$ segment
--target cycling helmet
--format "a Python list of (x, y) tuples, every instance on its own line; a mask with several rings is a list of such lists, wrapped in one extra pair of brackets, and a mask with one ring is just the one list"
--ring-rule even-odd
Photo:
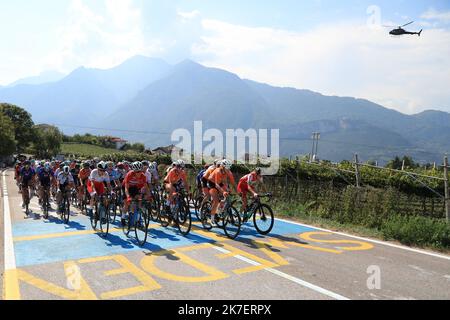
[(43, 167), (44, 167), (44, 169), (48, 171), (49, 169), (50, 171), (51, 165), (49, 162), (46, 162)]
[(142, 161), (142, 165), (145, 167), (149, 167), (150, 165), (149, 161)]
[(156, 167), (155, 163), (150, 163), (149, 166), (149, 170), (152, 171), (156, 170), (157, 169), (157, 165)]
[(97, 168), (100, 170), (106, 170), (107, 168), (106, 162), (105, 164), (102, 160), (101, 162), (100, 161), (97, 165)]
[(41, 162), (40, 160), (40, 165), (43, 166), (44, 166), (46, 162), (43, 160)]
[(221, 164), (222, 166), (228, 170), (231, 170), (233, 164), (231, 164), (233, 163), (229, 160), (226, 159), (222, 161)]
[(262, 171), (262, 169), (258, 167), (258, 168), (255, 169), (255, 172), (259, 175), (261, 175)]
[(158, 166), (157, 162), (155, 162), (151, 163), (155, 166), (156, 169)]
[(25, 161), (24, 164), (24, 166), (31, 166), (31, 162), (29, 161)]
[(69, 166), (65, 166), (63, 169), (63, 173), (65, 174), (69, 174), (70, 172), (70, 167)]
[(117, 168), (122, 169), (126, 168), (125, 167), (124, 163), (120, 162), (117, 164)]
[(135, 162), (131, 165), (131, 169), (136, 172), (143, 171), (143, 166), (141, 162)]
[(106, 164), (108, 168), (113, 168), (114, 167), (114, 163), (112, 161), (108, 161)]
[(91, 163), (87, 161), (83, 163), (83, 168), (89, 168), (91, 164), (89, 164)]
[(175, 165), (180, 168), (183, 168), (184, 170), (185, 166), (185, 162), (183, 160), (179, 160), (175, 162)]
[(220, 165), (220, 164), (222, 160), (217, 159), (214, 161), (214, 165), (216, 166)]

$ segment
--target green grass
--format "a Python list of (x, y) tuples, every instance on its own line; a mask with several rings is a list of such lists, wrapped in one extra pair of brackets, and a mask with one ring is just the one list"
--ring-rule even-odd
[(344, 232), (358, 236), (369, 237), (389, 241), (397, 241), (401, 244), (440, 251), (446, 253), (450, 253), (450, 225), (441, 219), (434, 219), (423, 217), (413, 216), (407, 217), (398, 215), (394, 215), (383, 222), (380, 228), (369, 227), (349, 222), (339, 222), (332, 218), (324, 218), (320, 213), (302, 204), (289, 204), (278, 201), (274, 204), (274, 208), (278, 217), (285, 218), (317, 227), (339, 232)]
[(73, 154), (78, 156), (93, 157), (97, 157), (106, 154), (123, 154), (125, 152), (114, 149), (110, 149), (92, 145), (84, 144), (62, 144), (62, 153), (65, 155), (69, 155)]

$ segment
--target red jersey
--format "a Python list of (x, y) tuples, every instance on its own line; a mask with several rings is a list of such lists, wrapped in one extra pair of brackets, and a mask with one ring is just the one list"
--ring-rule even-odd
[(125, 186), (132, 187), (136, 187), (140, 189), (144, 188), (147, 184), (147, 179), (146, 175), (142, 172), (138, 172), (130, 171), (126, 176), (123, 182), (124, 187)]

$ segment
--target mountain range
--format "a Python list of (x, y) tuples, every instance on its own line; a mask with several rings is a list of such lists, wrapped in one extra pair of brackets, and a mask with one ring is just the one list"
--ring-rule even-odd
[(312, 91), (277, 87), (244, 79), (224, 70), (206, 67), (193, 61), (187, 60), (173, 66), (160, 59), (136, 56), (113, 68), (107, 70), (79, 68), (61, 79), (44, 83), (37, 79), (35, 83), (20, 83), (0, 88), (0, 101), (19, 105), (31, 113), (36, 123), (57, 124), (66, 134), (81, 133), (109, 134), (144, 143), (149, 147), (171, 144), (170, 137), (172, 131), (179, 128), (192, 129), (194, 121), (203, 120), (204, 130), (211, 128), (221, 129), (254, 128), (280, 129), (281, 143), (281, 153), (285, 156), (311, 153), (311, 132), (321, 132), (318, 157), (335, 161), (351, 159), (354, 153), (359, 153), (362, 160), (386, 161), (397, 155), (409, 155), (417, 160), (430, 162), (441, 161), (444, 153), (450, 151), (450, 114), (439, 111), (427, 111), (414, 115), (407, 115), (366, 100), (347, 97), (326, 96)]

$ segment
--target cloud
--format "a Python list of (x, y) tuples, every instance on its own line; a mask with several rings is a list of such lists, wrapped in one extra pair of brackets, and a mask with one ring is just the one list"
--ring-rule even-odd
[(247, 78), (276, 85), (309, 89), (326, 94), (365, 98), (406, 113), (414, 113), (427, 108), (446, 108), (450, 112), (450, 93), (447, 86), (450, 80), (450, 34), (448, 30), (439, 29), (427, 30), (421, 38), (416, 36), (390, 37), (383, 28), (375, 28), (350, 22), (319, 27), (307, 32), (294, 32), (270, 28), (254, 28), (226, 23), (221, 21), (204, 19), (202, 23), (206, 35), (202, 37), (203, 44), (194, 45), (194, 52), (200, 61), (210, 66), (224, 68)]
[(421, 15), (422, 20), (423, 19), (430, 20), (436, 20), (443, 23), (450, 23), (450, 11), (442, 12), (440, 12), (434, 9), (435, 8), (431, 8)]
[(99, 13), (94, 10), (82, 0), (72, 0), (68, 10), (67, 22), (58, 29), (60, 41), (56, 48), (45, 61), (46, 69), (58, 69), (66, 72), (82, 65), (88, 67), (109, 68), (136, 54), (155, 54), (159, 49), (156, 43), (146, 43), (142, 28), (143, 23), (140, 10), (134, 6), (132, 1), (126, 0), (104, 0), (104, 9)]

